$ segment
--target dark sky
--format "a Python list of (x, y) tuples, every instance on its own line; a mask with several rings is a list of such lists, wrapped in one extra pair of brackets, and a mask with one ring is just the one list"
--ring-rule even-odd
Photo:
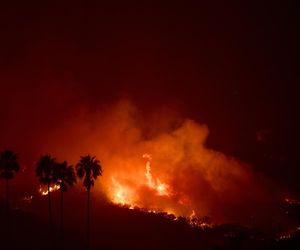
[(30, 130), (40, 130), (46, 133), (48, 128), (59, 126), (60, 118), (71, 116), (73, 108), (78, 108), (81, 103), (88, 103), (93, 113), (100, 106), (125, 97), (130, 99), (145, 113), (150, 113), (162, 106), (180, 110), (185, 116), (208, 125), (210, 132), (208, 143), (210, 147), (249, 162), (259, 171), (278, 180), (293, 190), (299, 191), (299, 161), (297, 157), (298, 127), (296, 122), (297, 114), (298, 94), (296, 90), (299, 61), (299, 29), (296, 18), (298, 14), (296, 7), (286, 3), (268, 5), (261, 3), (257, 5), (241, 3), (233, 6), (226, 3), (202, 4), (183, 1), (157, 4), (144, 3), (87, 3), (83, 1), (73, 1), (48, 5), (43, 2), (37, 3), (25, 2), (0, 7), (0, 80), (1, 88), (0, 109), (1, 115), (0, 148), (13, 147), (17, 149), (20, 141), (26, 140), (30, 149)]

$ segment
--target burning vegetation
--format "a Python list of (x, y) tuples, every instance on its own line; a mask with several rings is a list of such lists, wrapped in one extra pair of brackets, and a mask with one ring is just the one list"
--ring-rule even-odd
[[(183, 118), (173, 111), (162, 110), (153, 114), (141, 114), (131, 102), (124, 100), (111, 106), (103, 107), (99, 112), (91, 114), (88, 109), (82, 108), (75, 113), (76, 120), (70, 119), (62, 124), (59, 128), (53, 130), (49, 137), (44, 136), (43, 141), (48, 143), (37, 143), (41, 154), (49, 151), (59, 159), (65, 159), (74, 163), (82, 152), (88, 152), (99, 157), (104, 165), (104, 174), (100, 181), (95, 186), (95, 191), (99, 196), (104, 194), (112, 203), (131, 208), (137, 207), (151, 212), (172, 214), (177, 218), (181, 216), (188, 218), (202, 218), (206, 216), (212, 219), (213, 223), (221, 223), (233, 221), (244, 223), (252, 223), (254, 218), (265, 212), (256, 204), (266, 204), (283, 198), (279, 192), (269, 192), (270, 188), (261, 175), (256, 174), (248, 164), (207, 147), (206, 142), (209, 132), (208, 127), (192, 120)], [(49, 187), (49, 193), (59, 189), (59, 183), (52, 183)], [(39, 191), (42, 196), (48, 194), (48, 186), (40, 186)], [(57, 149), (57, 137), (62, 142), (61, 149)], [(63, 145), (65, 141), (68, 145)]]
[[(41, 154), (45, 152), (51, 152), (60, 159), (66, 159), (70, 162), (75, 162), (82, 151), (89, 152), (101, 158), (105, 172), (100, 182), (96, 184), (95, 191), (98, 196), (105, 195), (112, 203), (132, 209), (137, 208), (153, 213), (163, 213), (167, 215), (174, 215), (174, 219), (181, 217), (187, 218), (191, 225), (202, 224), (202, 218), (212, 218), (206, 224), (216, 224), (234, 221), (248, 225), (266, 217), (263, 205), (283, 200), (280, 192), (269, 191), (275, 186), (270, 187), (262, 176), (255, 173), (249, 165), (206, 146), (206, 142), (209, 132), (207, 126), (199, 124), (192, 120), (182, 118), (176, 114), (168, 111), (161, 111), (153, 115), (140, 114), (136, 108), (128, 101), (121, 101), (112, 106), (104, 108), (95, 114), (91, 114), (81, 110), (76, 116), (76, 121), (70, 120), (57, 130), (54, 130), (49, 138), (43, 138), (48, 143), (40, 144)], [(46, 178), (38, 190), (42, 196), (60, 189), (60, 183), (56, 182), (50, 183)], [(67, 150), (58, 150), (56, 146), (57, 138), (61, 138), (62, 142), (68, 142)], [(286, 203), (296, 203), (291, 198)]]
[[(158, 178), (153, 177), (151, 170), (151, 161), (152, 157), (148, 154), (143, 154), (142, 157), (146, 160), (145, 169), (145, 174), (144, 183), (140, 184), (141, 186), (133, 188), (125, 184), (122, 184), (113, 177), (112, 178), (111, 199), (113, 203), (126, 207), (130, 209), (141, 209), (146, 212), (153, 213), (158, 213), (169, 219), (174, 220), (179, 220), (183, 217), (176, 217), (174, 210), (162, 210), (158, 207), (143, 207), (143, 204), (140, 204), (138, 198), (138, 189), (143, 188), (143, 187), (148, 188), (150, 192), (153, 192), (155, 196), (159, 196), (172, 199), (176, 195), (168, 184), (163, 182)], [(199, 227), (211, 227), (211, 224), (208, 219), (198, 218), (194, 210), (192, 210), (190, 215), (184, 219), (192, 226)]]
[[(95, 155), (101, 155), (106, 170), (101, 184), (95, 188), (100, 192), (104, 192), (109, 199), (114, 203), (127, 206), (131, 208), (137, 207), (146, 209), (150, 211), (163, 212), (188, 218), (192, 213), (199, 218), (208, 216), (218, 223), (240, 219), (244, 216), (254, 216), (257, 211), (255, 204), (268, 201), (276, 198), (269, 194), (261, 177), (255, 175), (250, 166), (234, 158), (206, 147), (206, 142), (209, 132), (207, 126), (199, 124), (192, 120), (184, 119), (168, 114), (157, 114), (151, 126), (147, 118), (139, 115), (135, 107), (128, 101), (118, 103), (113, 107), (103, 112), (100, 123), (97, 117), (91, 118), (93, 133), (82, 141), (82, 146), (95, 145), (94, 151)], [(239, 214), (235, 213), (239, 208)]]
[[(140, 120), (136, 109), (128, 102), (122, 102), (103, 113), (101, 123), (96, 118), (91, 119), (92, 129), (82, 135), (80, 148), (71, 143), (70, 150), (72, 154), (65, 153), (61, 154), (51, 147), (51, 141), (44, 150), (53, 152), (60, 158), (64, 157), (73, 160), (74, 154), (85, 149), (91, 148), (92, 153), (100, 157), (104, 167), (104, 174), (100, 181), (96, 183), (97, 176), (102, 176), (102, 169), (97, 158), (88, 156), (82, 157), (76, 168), (66, 162), (58, 162), (49, 155), (42, 156), (37, 164), (36, 173), (41, 185), (38, 189), (40, 196), (48, 196), (50, 225), (52, 221), (52, 215), (50, 193), (60, 190), (61, 201), (60, 226), (63, 231), (63, 196), (67, 186), (71, 186), (76, 183), (75, 169), (87, 192), (88, 202), (90, 204), (90, 188), (95, 185), (95, 196), (105, 195), (109, 202), (119, 209), (126, 208), (130, 212), (140, 216), (155, 216), (160, 219), (179, 225), (188, 225), (189, 230), (197, 229), (215, 234), (219, 229), (223, 233), (221, 237), (228, 239), (238, 239), (240, 232), (247, 229), (241, 227), (229, 226), (222, 230), (222, 224), (236, 222), (242, 225), (256, 227), (255, 223), (261, 220), (260, 216), (269, 217), (262, 209), (262, 205), (273, 201), (282, 200), (292, 208), (299, 205), (299, 201), (291, 198), (282, 199), (280, 195), (268, 192), (269, 186), (263, 182), (262, 178), (254, 172), (250, 166), (236, 159), (206, 147), (206, 142), (209, 132), (207, 126), (201, 125), (194, 121), (159, 115), (156, 121), (162, 124), (147, 131), (147, 126), (143, 125), (147, 120)], [(295, 230), (280, 230), (275, 239), (280, 241), (298, 237), (300, 227), (296, 225)], [(79, 133), (87, 125), (82, 121), (79, 127), (63, 130), (71, 132), (65, 134), (65, 138), (72, 138), (74, 133)], [(26, 195), (22, 201), (31, 205), (34, 195)], [(254, 235), (251, 231), (248, 236), (256, 240), (264, 237)], [(87, 219), (89, 226), (89, 204), (88, 206)], [(89, 239), (89, 227), (88, 225), (87, 232)], [(272, 218), (272, 211), (268, 210)]]
[(49, 191), (48, 192), (48, 187), (44, 186), (40, 186), (39, 189), (39, 193), (44, 196), (49, 194), (47, 193), (50, 192), (50, 193), (56, 191), (60, 189), (60, 185), (58, 184), (54, 184), (49, 187)]

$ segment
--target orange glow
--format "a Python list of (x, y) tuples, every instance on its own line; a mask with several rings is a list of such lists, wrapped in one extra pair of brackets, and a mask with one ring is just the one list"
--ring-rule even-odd
[[(85, 152), (89, 152), (101, 160), (104, 172), (103, 176), (95, 182), (94, 192), (103, 195), (113, 203), (132, 208), (137, 207), (144, 211), (152, 211), (170, 214), (188, 219), (194, 210), (193, 220), (207, 216), (212, 218), (214, 222), (221, 223), (233, 218), (239, 220), (241, 216), (249, 216), (247, 209), (239, 209), (243, 206), (252, 206), (254, 210), (258, 209), (257, 204), (275, 199), (265, 188), (264, 180), (256, 177), (255, 173), (250, 166), (235, 158), (207, 147), (207, 139), (209, 135), (208, 126), (189, 119), (185, 119), (178, 114), (159, 111), (154, 115), (140, 114), (135, 106), (129, 100), (123, 100), (111, 106), (104, 107), (102, 111), (94, 113), (87, 117), (80, 111), (77, 118), (69, 124), (64, 135), (65, 141), (74, 141), (72, 148), (65, 147), (65, 151), (57, 150), (57, 139), (53, 140), (50, 138), (51, 143), (41, 150), (51, 152), (59, 158), (66, 159), (74, 164), (78, 161), (78, 156)], [(45, 195), (48, 191), (43, 189)], [(79, 137), (81, 143), (77, 143)], [(233, 208), (239, 208), (238, 212)]]
[(114, 195), (112, 199), (113, 202), (117, 204), (128, 205), (131, 207), (133, 206), (133, 195), (132, 190), (126, 187), (121, 185), (113, 176), (112, 179), (112, 183), (115, 188)]
[[(131, 188), (129, 185), (125, 185), (118, 181), (116, 177), (111, 178), (113, 190), (112, 193), (112, 202), (117, 204), (126, 205), (132, 208), (135, 206), (139, 206), (139, 205), (135, 200), (135, 188)], [(144, 176), (145, 174), (145, 178), (143, 178), (142, 183), (138, 185), (140, 186), (144, 186), (149, 188), (149, 189), (154, 191), (156, 195), (161, 196), (170, 196), (171, 194), (169, 185), (163, 182), (158, 178), (154, 178), (152, 175), (151, 170), (151, 156), (148, 154), (143, 154), (143, 158), (147, 160), (146, 162), (145, 171)]]
[(147, 181), (148, 187), (153, 189), (161, 196), (170, 196), (169, 186), (165, 183), (161, 182), (159, 178), (153, 179), (153, 177), (151, 171), (151, 156), (148, 154), (143, 154), (143, 156), (142, 157), (147, 160), (146, 165), (146, 170), (145, 174)]
[[(48, 195), (48, 188), (45, 186), (40, 186), (39, 191), (39, 193), (43, 196)], [(53, 192), (58, 190), (60, 189), (60, 185), (56, 184), (55, 184), (51, 186), (50, 185), (49, 192)]]
[[(134, 198), (138, 195), (136, 193), (139, 188), (135, 187), (130, 187), (130, 185), (122, 184), (113, 176), (111, 179), (113, 189), (112, 192), (112, 202), (118, 205), (126, 206), (130, 209), (134, 209), (136, 207), (140, 207), (145, 211), (149, 213), (163, 213), (168, 219), (179, 220), (178, 216), (174, 209), (170, 208), (166, 208), (162, 210), (158, 208), (143, 208), (143, 204), (141, 204)], [(170, 186), (166, 183), (162, 182), (158, 177), (153, 177), (151, 170), (151, 163), (152, 157), (148, 154), (143, 154), (142, 158), (147, 160), (146, 161), (144, 176), (141, 186), (144, 186), (148, 188), (153, 191), (156, 196), (160, 196), (171, 197), (176, 194), (170, 191)], [(186, 218), (186, 222), (192, 226), (201, 227), (207, 227), (211, 224), (201, 222), (197, 217), (195, 212), (193, 209)], [(178, 204), (188, 204), (188, 201), (186, 197), (184, 197), (178, 201)]]

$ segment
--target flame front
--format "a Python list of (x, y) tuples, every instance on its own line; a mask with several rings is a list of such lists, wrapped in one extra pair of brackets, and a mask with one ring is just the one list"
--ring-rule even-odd
[[(159, 207), (150, 205), (146, 206), (144, 202), (141, 202), (142, 196), (140, 193), (142, 189), (146, 196), (152, 196), (154, 200), (157, 198), (163, 200), (173, 199), (177, 194), (174, 192), (169, 184), (163, 181), (158, 177), (152, 175), (151, 169), (151, 162), (152, 158), (150, 154), (143, 154), (142, 158), (146, 160), (144, 173), (143, 178), (138, 178), (137, 182), (133, 184), (126, 183), (126, 181), (118, 180), (115, 176), (111, 177), (111, 198), (112, 202), (119, 205), (126, 206), (131, 209), (135, 207), (141, 208), (145, 211), (152, 213), (156, 213), (163, 212), (169, 215), (175, 215), (177, 210), (172, 207), (165, 207), (163, 210)], [(188, 203), (187, 199), (183, 204), (184, 197), (181, 197), (178, 201), (175, 207), (184, 205)], [(195, 212), (191, 209), (189, 213), (195, 214)]]
[(112, 201), (117, 204), (126, 205), (131, 208), (135, 206), (141, 207), (141, 205), (136, 201), (137, 191), (136, 189), (138, 189), (142, 186), (146, 187), (151, 190), (155, 192), (156, 195), (161, 196), (171, 196), (170, 186), (162, 181), (158, 178), (154, 178), (151, 172), (151, 155), (147, 154), (143, 154), (142, 158), (146, 159), (145, 174), (144, 172), (145, 177), (142, 183), (139, 187), (131, 187), (128, 185), (123, 184), (114, 177), (111, 178), (113, 190), (112, 193)]
[(55, 185), (51, 185), (49, 188), (49, 190), (48, 192), (48, 188), (45, 186), (40, 186), (39, 191), (39, 193), (43, 196), (48, 195), (49, 191), (50, 192), (53, 192), (58, 190), (60, 189), (60, 185), (56, 184), (53, 184)]
[[(130, 186), (123, 185), (112, 176), (112, 186), (114, 187), (113, 192), (112, 202), (119, 205), (126, 206), (130, 209), (137, 207), (141, 208), (149, 213), (160, 213), (164, 214), (167, 218), (175, 220), (179, 220), (180, 219), (174, 210), (170, 208), (166, 208), (163, 212), (158, 208), (146, 208), (142, 207), (143, 205), (139, 203), (135, 197), (138, 196), (135, 192), (138, 192), (133, 188), (128, 187)], [(163, 182), (158, 178), (153, 177), (151, 170), (151, 162), (152, 158), (150, 154), (143, 154), (142, 158), (146, 159), (145, 172), (145, 177), (143, 185), (144, 185), (151, 190), (158, 196), (164, 197), (168, 198), (177, 195), (171, 191), (170, 185)], [(189, 215), (185, 217), (186, 222), (194, 227), (198, 227), (207, 228), (213, 225), (207, 220), (208, 216), (201, 219), (197, 217), (196, 213), (194, 209), (192, 209)], [(178, 205), (183, 204), (189, 204), (188, 199), (184, 200), (184, 197), (178, 200)]]
[[(103, 164), (104, 174), (95, 184), (94, 192), (105, 196), (115, 204), (125, 205), (130, 208), (139, 207), (146, 211), (164, 212), (187, 218), (211, 217), (215, 223), (244, 220), (255, 213), (263, 212), (257, 204), (268, 203), (279, 198), (276, 192), (269, 192), (272, 188), (268, 187), (263, 179), (257, 177), (251, 166), (234, 157), (225, 154), (207, 146), (207, 139), (209, 135), (209, 130), (207, 126), (185, 118), (173, 111), (169, 114), (163, 110), (150, 114), (139, 113), (137, 108), (129, 101), (123, 100), (102, 110), (100, 114), (96, 111), (90, 119), (86, 119), (85, 115), (76, 117), (76, 122), (72, 123), (72, 129), (68, 129), (68, 139), (75, 138), (80, 134), (81, 143), (63, 153), (58, 151), (55, 143), (46, 151), (53, 152), (60, 158), (64, 158), (75, 163), (83, 152), (90, 152), (98, 157)], [(43, 196), (49, 193), (44, 186), (40, 191)], [(297, 202), (289, 199), (285, 202), (293, 203)], [(59, 188), (51, 187), (51, 191)], [(78, 120), (81, 116), (82, 120)]]
[(148, 187), (153, 189), (156, 190), (157, 194), (161, 196), (168, 196), (171, 194), (169, 190), (171, 188), (165, 183), (161, 182), (159, 178), (153, 179), (153, 177), (151, 171), (151, 155), (147, 154), (143, 154), (143, 156), (142, 157), (147, 160), (146, 165), (146, 170), (145, 174), (147, 181), (147, 183)]
[(114, 196), (113, 197), (112, 201), (117, 204), (126, 205), (132, 207), (133, 199), (133, 195), (132, 190), (129, 189), (129, 188), (122, 186), (113, 176), (112, 178), (112, 183), (115, 188)]

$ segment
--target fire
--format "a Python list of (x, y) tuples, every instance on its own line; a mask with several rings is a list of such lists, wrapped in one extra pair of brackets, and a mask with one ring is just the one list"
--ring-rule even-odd
[(286, 202), (291, 205), (299, 205), (300, 203), (300, 201), (295, 199), (287, 198), (286, 197), (285, 202)]
[(146, 165), (146, 170), (145, 174), (147, 181), (148, 187), (153, 189), (157, 191), (158, 195), (163, 196), (170, 196), (171, 194), (169, 190), (171, 188), (165, 183), (161, 182), (159, 178), (153, 179), (153, 177), (151, 171), (151, 162), (152, 158), (151, 155), (147, 154), (143, 154), (143, 156), (142, 157), (147, 160)]
[(124, 205), (129, 205), (129, 207), (132, 207), (133, 200), (132, 197), (133, 197), (132, 190), (123, 186), (113, 177), (112, 176), (112, 181), (114, 188), (115, 186), (115, 191), (114, 196), (112, 200), (114, 203)]
[[(164, 216), (169, 219), (176, 220), (185, 220), (189, 224), (194, 227), (199, 227), (204, 228), (211, 227), (211, 223), (205, 219), (197, 217), (195, 210), (190, 208), (190, 204), (189, 199), (185, 196), (179, 195), (174, 192), (169, 184), (162, 181), (159, 177), (153, 176), (151, 169), (151, 164), (152, 156), (149, 154), (143, 154), (142, 158), (146, 160), (145, 168), (144, 173), (144, 177), (139, 184), (131, 185), (127, 183), (123, 182), (115, 177), (111, 177), (112, 190), (111, 195), (111, 199), (114, 204), (125, 206), (130, 209), (138, 208), (145, 212), (150, 213), (160, 214)], [(174, 199), (177, 195), (179, 198), (174, 206), (175, 206), (175, 211), (173, 206), (162, 208), (147, 206), (145, 207), (143, 203), (139, 201), (138, 194), (138, 190), (145, 188), (146, 187), (151, 193), (152, 191), (155, 197), (161, 197), (161, 199)], [(176, 207), (181, 206), (187, 208), (186, 217), (182, 217), (179, 213), (176, 212)]]
[[(270, 188), (262, 178), (257, 178), (256, 173), (251, 166), (234, 157), (225, 154), (207, 146), (209, 131), (208, 126), (183, 117), (175, 110), (165, 111), (161, 109), (154, 113), (141, 114), (135, 106), (128, 100), (122, 100), (113, 105), (101, 108), (99, 112), (92, 112), (90, 117), (86, 120), (85, 111), (78, 116), (70, 128), (66, 129), (68, 138), (74, 138), (79, 135), (82, 140), (80, 144), (73, 145), (72, 150), (59, 152), (54, 142), (44, 149), (45, 152), (52, 152), (59, 157), (73, 162), (77, 161), (82, 152), (93, 152), (103, 163), (104, 174), (95, 184), (94, 192), (105, 196), (113, 203), (131, 208), (137, 207), (144, 211), (152, 210), (189, 218), (193, 210), (198, 218), (209, 216), (216, 223), (228, 222), (232, 220), (238, 221), (248, 217), (262, 209), (258, 204), (278, 199), (276, 192), (269, 193)], [(43, 188), (44, 194), (48, 192)]]
[[(113, 177), (111, 178), (113, 189), (112, 202), (118, 204), (125, 205), (131, 208), (135, 206), (141, 206), (136, 201), (135, 196), (136, 196), (135, 192), (136, 192), (135, 188), (131, 187), (128, 185), (120, 184), (122, 183), (115, 178), (117, 177)], [(144, 186), (154, 191), (156, 195), (161, 196), (169, 196), (171, 195), (170, 186), (167, 184), (163, 182), (158, 178), (153, 177), (152, 173), (151, 172), (151, 161), (152, 157), (148, 154), (143, 154), (142, 158), (146, 159), (145, 174), (144, 172), (145, 177), (143, 181), (142, 182), (141, 186)], [(138, 189), (140, 186), (136, 188)]]
[[(47, 195), (48, 195), (48, 188), (45, 186), (40, 186), (39, 191), (40, 194), (44, 196)], [(58, 190), (60, 189), (60, 185), (56, 184), (55, 184), (51, 186), (50, 185), (49, 192), (53, 192)]]
[(22, 202), (23, 201), (27, 203), (31, 203), (33, 199), (33, 195), (26, 195), (22, 198)]

